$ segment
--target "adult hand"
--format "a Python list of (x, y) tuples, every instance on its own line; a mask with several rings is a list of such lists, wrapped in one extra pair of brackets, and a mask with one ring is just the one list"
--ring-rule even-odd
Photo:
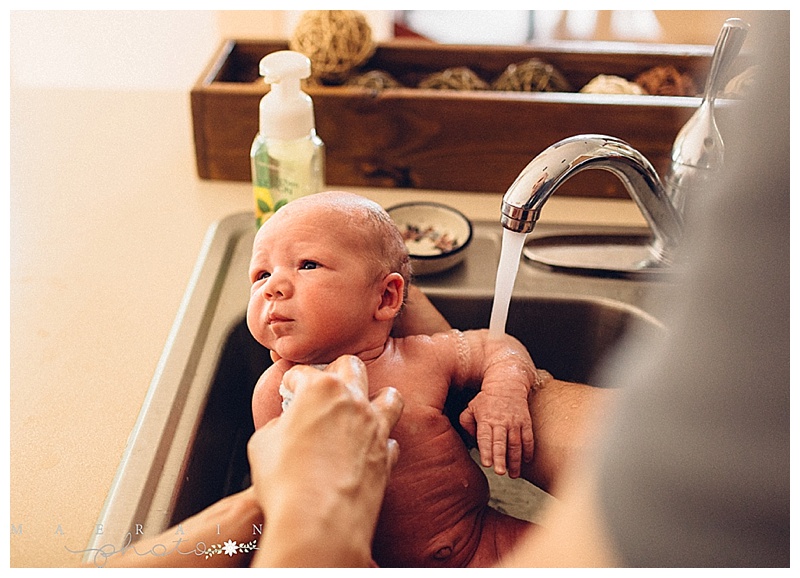
[(265, 533), (253, 562), (257, 566), (310, 566), (331, 567), (366, 566), (371, 563), (371, 543), (389, 474), (398, 457), (398, 446), (388, 435), (402, 413), (402, 400), (394, 388), (382, 389), (372, 400), (368, 399), (367, 375), (363, 362), (354, 356), (342, 356), (322, 371), (306, 366), (294, 366), (283, 376), (284, 384), (294, 394), (292, 403), (283, 414), (255, 432), (248, 445), (252, 482), (266, 521)]

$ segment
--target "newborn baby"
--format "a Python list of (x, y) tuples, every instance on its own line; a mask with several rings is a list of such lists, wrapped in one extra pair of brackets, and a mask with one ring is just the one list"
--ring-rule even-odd
[(410, 275), (409, 259), (403, 240), (387, 213), (378, 204), (350, 193), (330, 192), (298, 198), (279, 210), (260, 229), (255, 239), (249, 273), (252, 286), (247, 315), (248, 328), (259, 342), (271, 350), (274, 364), (262, 375), (253, 393), (252, 408), (256, 428), (281, 414), (282, 410), (281, 377), (294, 364), (327, 364), (344, 354), (356, 354), (366, 364), (371, 392), (392, 385), (404, 396), (404, 411), (391, 436), (398, 441), (401, 453), (388, 485), (373, 544), (373, 558), (379, 566), (488, 566), (496, 564), (530, 524), (497, 512), (488, 506), (488, 483), (443, 410), (450, 387), (480, 389), (460, 418), (461, 425), (476, 438), (482, 463), (500, 473), (518, 477), (522, 462), (532, 460), (534, 442), (527, 396), (537, 381), (537, 372), (525, 348), (511, 336), (489, 339), (487, 331), (446, 332), (397, 338), (389, 335), (403, 306)]

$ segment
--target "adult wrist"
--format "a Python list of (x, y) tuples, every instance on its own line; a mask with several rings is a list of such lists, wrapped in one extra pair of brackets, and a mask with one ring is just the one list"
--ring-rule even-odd
[(339, 520), (326, 516), (310, 516), (302, 512), (291, 512), (287, 510), (269, 518), (264, 537), (259, 544), (259, 550), (253, 565), (271, 567), (368, 567), (371, 561), (370, 540), (359, 539), (359, 532), (354, 532)]

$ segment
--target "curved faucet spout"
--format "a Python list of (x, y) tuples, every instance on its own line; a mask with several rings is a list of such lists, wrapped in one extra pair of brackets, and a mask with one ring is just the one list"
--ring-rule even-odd
[(682, 219), (668, 198), (657, 172), (643, 155), (622, 140), (604, 135), (577, 135), (563, 140), (553, 145), (534, 158), (523, 170), (503, 197), (501, 223), (506, 229), (523, 233), (531, 232), (539, 218), (542, 207), (554, 192), (573, 175), (585, 169), (596, 168), (609, 171), (618, 177), (647, 220), (654, 237), (650, 247), (658, 263), (668, 263), (682, 233)]

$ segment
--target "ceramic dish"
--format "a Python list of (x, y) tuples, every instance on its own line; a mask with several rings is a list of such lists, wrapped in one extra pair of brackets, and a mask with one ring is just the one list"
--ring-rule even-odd
[(465, 257), (472, 238), (472, 224), (462, 213), (449, 206), (432, 202), (411, 202), (393, 206), (387, 210), (402, 234), (410, 255), (413, 274), (417, 276), (429, 275), (447, 270), (459, 264)]

